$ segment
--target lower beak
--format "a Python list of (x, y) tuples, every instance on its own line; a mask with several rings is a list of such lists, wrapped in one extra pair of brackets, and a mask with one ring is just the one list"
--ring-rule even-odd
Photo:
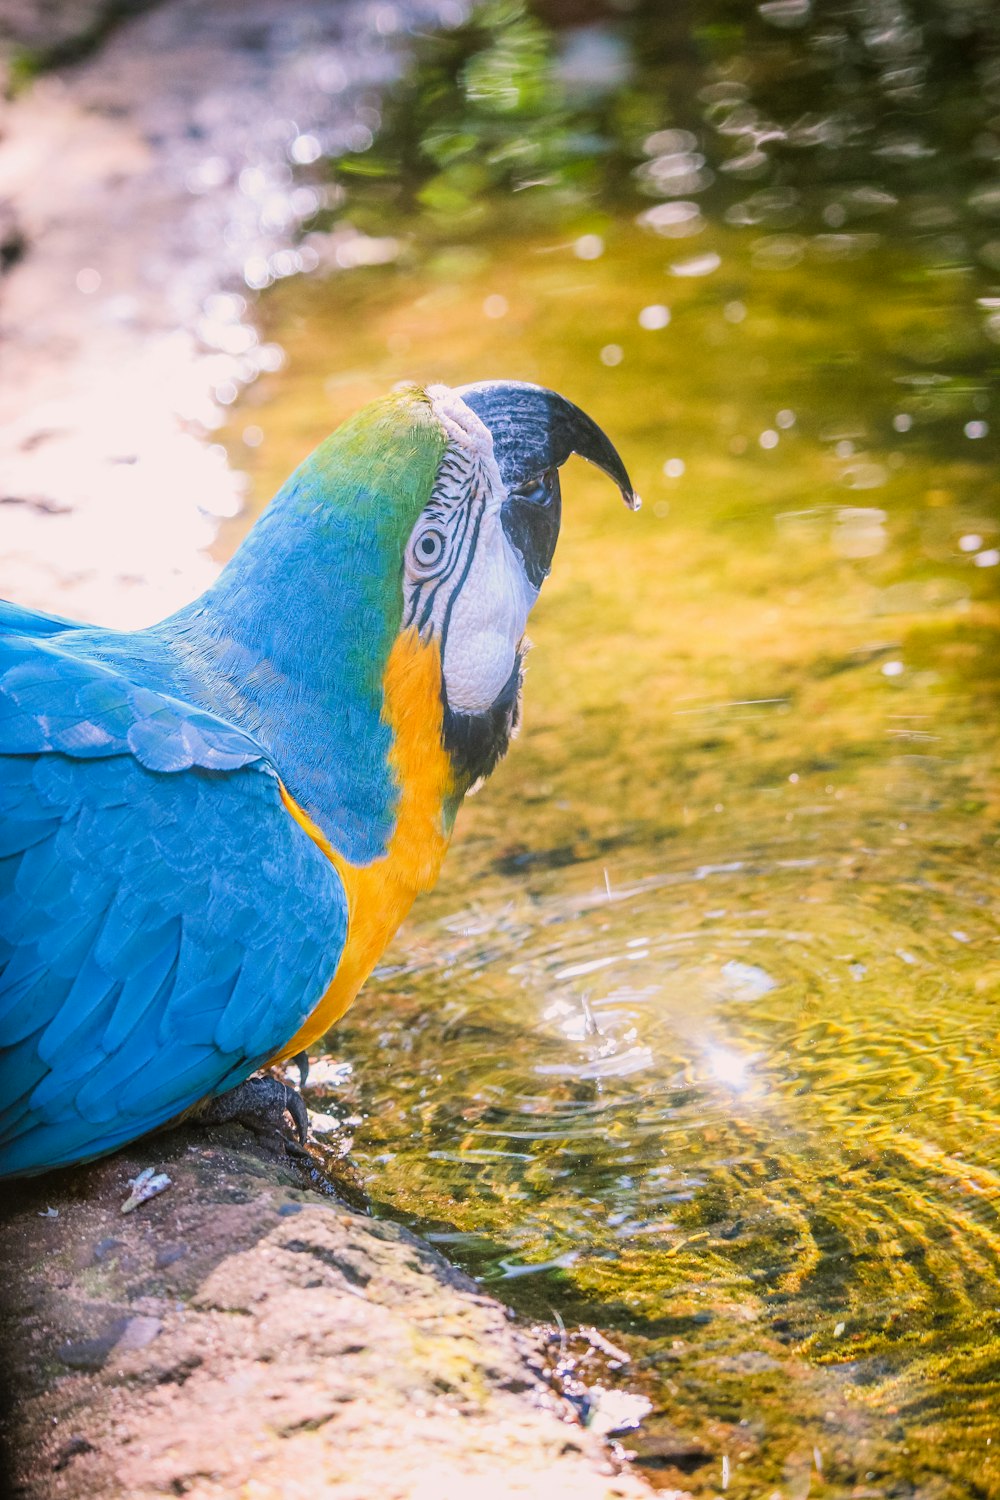
[(510, 489), (501, 509), (501, 520), (507, 540), (516, 550), (522, 560), (526, 577), (537, 593), (540, 589), (551, 568), (561, 523), (561, 497), (558, 471), (554, 468), (546, 471), (533, 482)]

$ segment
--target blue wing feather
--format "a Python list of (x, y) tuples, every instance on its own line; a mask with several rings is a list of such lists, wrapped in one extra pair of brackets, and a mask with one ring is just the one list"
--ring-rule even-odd
[(129, 681), (124, 671), (64, 650), (64, 622), (4, 606), (0, 623), (23, 633), (0, 640), (0, 1175), (30, 1172), (101, 1154), (177, 1115), (200, 1099), (234, 1085), (278, 1050), (312, 1010), (334, 974), (346, 936), (346, 899), (337, 872), (285, 810), (275, 770), (260, 745), (236, 726), (194, 705)]
[(231, 770), (267, 758), (261, 746), (238, 727), (205, 710), (131, 681), (115, 666), (67, 651), (59, 636), (39, 639), (14, 635), (3, 640), (0, 674), (0, 753), (21, 754), (60, 751), (75, 758), (100, 758), (128, 753), (147, 769), (171, 772), (192, 768)]
[(85, 624), (45, 612), (37, 611), (0, 598), (0, 635), (16, 635), (26, 637), (39, 637), (71, 630), (90, 628)]

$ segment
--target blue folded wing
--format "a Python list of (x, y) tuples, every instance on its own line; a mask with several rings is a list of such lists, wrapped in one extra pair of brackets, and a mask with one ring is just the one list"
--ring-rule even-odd
[(82, 623), (41, 611), (37, 611), (0, 598), (0, 636), (15, 635), (30, 637), (41, 637), (72, 630), (87, 629)]
[(337, 872), (282, 805), (277, 776), (260, 745), (233, 725), (203, 710), (130, 682), (122, 672), (63, 650), (56, 633), (43, 639), (14, 637), (0, 643), (0, 1175), (32, 1172), (107, 1152), (240, 1081), (280, 1049), (318, 1002), (335, 971), (346, 935), (346, 899)]

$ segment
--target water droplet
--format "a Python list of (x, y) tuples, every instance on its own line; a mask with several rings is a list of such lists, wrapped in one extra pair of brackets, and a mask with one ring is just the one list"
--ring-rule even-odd
[(709, 252), (678, 263), (671, 264), (670, 270), (673, 275), (680, 277), (699, 277), (711, 274), (721, 266), (721, 259), (719, 255), (713, 252)]
[(778, 987), (778, 981), (762, 967), (739, 960), (729, 960), (722, 965), (722, 973), (732, 989), (735, 998), (742, 1000), (757, 999)]
[(808, 21), (811, 9), (811, 0), (764, 0), (757, 6), (761, 19), (778, 28), (787, 29), (802, 26)]
[(690, 131), (682, 129), (665, 129), (649, 135), (643, 142), (643, 149), (649, 156), (694, 151), (698, 143), (697, 137)]
[(905, 667), (902, 661), (894, 659), (883, 663), (881, 667), (881, 674), (889, 678), (894, 678), (898, 677), (904, 673)]
[(92, 267), (84, 267), (77, 273), (76, 280), (77, 289), (83, 294), (88, 295), (95, 293), (100, 288), (102, 280), (100, 273)]
[(602, 363), (609, 367), (620, 365), (624, 357), (624, 352), (621, 346), (616, 344), (608, 344), (601, 349), (600, 356)]
[(778, 270), (789, 269), (799, 264), (803, 259), (809, 242), (802, 236), (785, 234), (764, 237), (755, 241), (752, 247), (751, 256), (753, 265), (762, 269)]
[(893, 418), (892, 425), (896, 432), (903, 433), (908, 432), (912, 427), (912, 416), (907, 413), (897, 413)]
[(290, 195), (289, 200), (290, 205), (296, 217), (301, 220), (307, 219), (317, 212), (322, 202), (321, 196), (316, 189), (307, 185), (303, 185), (294, 189)]
[(298, 164), (307, 165), (317, 161), (322, 153), (321, 143), (315, 135), (309, 133), (297, 135), (292, 142), (289, 152), (290, 158)]
[(374, 135), (368, 127), (361, 124), (353, 124), (346, 133), (346, 143), (349, 149), (360, 154), (370, 149), (374, 141)]
[(393, 36), (400, 28), (400, 18), (395, 6), (389, 5), (378, 6), (375, 19), (377, 32), (382, 36)]
[(248, 287), (254, 290), (261, 290), (267, 287), (272, 281), (271, 271), (266, 260), (261, 257), (254, 257), (246, 262), (244, 266), (244, 279)]
[(993, 567), (1000, 564), (1000, 550), (996, 549), (990, 549), (980, 552), (974, 559), (974, 565), (978, 567)]
[(779, 436), (778, 432), (772, 429), (767, 429), (760, 434), (758, 440), (760, 447), (765, 450), (770, 450), (775, 448), (778, 444), (779, 440)]
[(700, 232), (705, 226), (697, 204), (689, 201), (674, 201), (676, 202), (658, 203), (638, 216), (637, 223), (661, 236), (675, 238), (686, 237)]
[(188, 172), (185, 180), (188, 191), (194, 194), (200, 194), (220, 187), (228, 180), (230, 168), (222, 156), (211, 156), (201, 161)]
[(272, 373), (276, 372), (282, 368), (285, 360), (284, 350), (276, 343), (262, 344), (255, 352), (255, 359), (258, 369)]
[(297, 252), (290, 249), (283, 249), (278, 251), (271, 257), (269, 265), (273, 275), (277, 280), (293, 274), (301, 268), (301, 262)]
[(605, 248), (605, 243), (602, 237), (596, 234), (583, 234), (574, 243), (573, 250), (575, 255), (582, 260), (594, 260), (603, 255)]
[(888, 478), (888, 472), (882, 465), (871, 463), (861, 462), (848, 466), (842, 476), (843, 482), (848, 488), (856, 490), (878, 488), (885, 484)]
[(267, 176), (260, 167), (246, 167), (240, 173), (238, 181), (240, 190), (244, 195), (252, 198), (261, 197), (267, 186)]
[(748, 1082), (748, 1064), (749, 1060), (731, 1049), (719, 1047), (709, 1047), (706, 1051), (706, 1059), (709, 1071), (715, 1079), (736, 1090), (744, 1089)]
[(663, 466), (663, 471), (666, 476), (670, 478), (679, 478), (684, 474), (686, 466), (684, 461), (679, 458), (675, 457), (667, 460)]
[(964, 431), (966, 437), (973, 440), (983, 438), (989, 433), (989, 425), (986, 421), (980, 420), (973, 420), (965, 424)]
[(491, 294), (484, 299), (483, 306), (483, 312), (486, 317), (494, 320), (503, 318), (507, 314), (509, 307), (507, 299), (499, 294)]
[(669, 308), (661, 304), (654, 304), (643, 308), (638, 315), (638, 321), (641, 327), (648, 330), (656, 330), (664, 328), (670, 323), (671, 317)]

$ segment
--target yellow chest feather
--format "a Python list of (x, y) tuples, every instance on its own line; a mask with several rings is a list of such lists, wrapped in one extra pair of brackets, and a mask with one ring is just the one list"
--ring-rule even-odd
[(353, 866), (340, 855), (282, 785), (281, 794), (286, 807), (336, 867), (343, 881), (348, 903), (348, 932), (337, 973), (319, 1004), (274, 1060), (279, 1061), (307, 1048), (346, 1012), (419, 893), (434, 886), (450, 839), (443, 822), (443, 805), (452, 789), (451, 764), (441, 742), (442, 717), (440, 656), (436, 644), (423, 644), (412, 629), (399, 636), (390, 654), (384, 681), (385, 702), (384, 715), (394, 735), (390, 763), (400, 790), (396, 825), (385, 856), (366, 866)]

